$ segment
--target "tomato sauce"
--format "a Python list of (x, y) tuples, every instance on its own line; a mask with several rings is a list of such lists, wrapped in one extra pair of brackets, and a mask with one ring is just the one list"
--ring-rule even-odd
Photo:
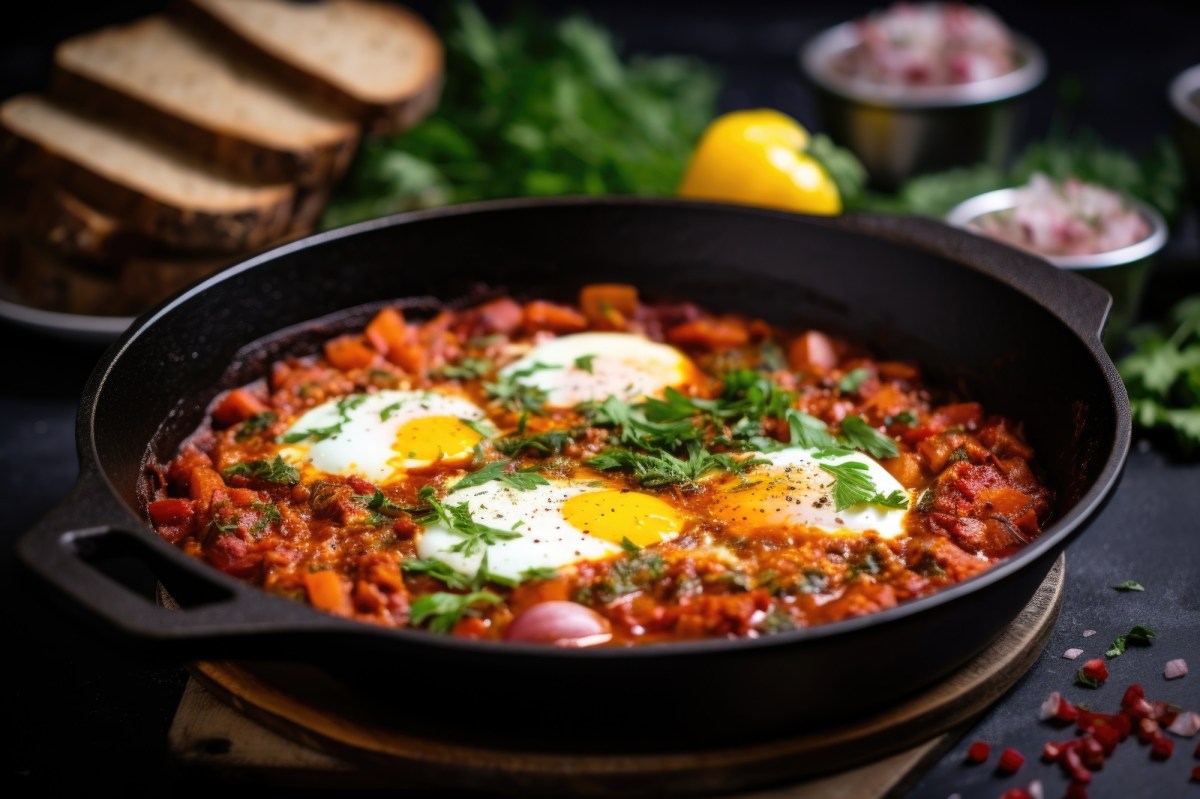
[[(852, 343), (814, 330), (789, 330), (743, 315), (715, 314), (694, 306), (643, 303), (631, 286), (588, 286), (576, 305), (502, 298), (416, 320), (385, 307), (362, 332), (330, 338), (319, 355), (282, 358), (260, 380), (217, 396), (205, 420), (169, 461), (148, 463), (146, 514), (162, 537), (225, 573), (329, 613), (389, 627), (413, 626), (470, 638), (504, 639), (515, 619), (542, 602), (573, 603), (591, 609), (603, 634), (587, 640), (614, 646), (714, 637), (768, 635), (872, 613), (927, 595), (977, 574), (1035, 539), (1050, 516), (1052, 499), (1017, 422), (988, 413), (978, 401), (948, 395), (925, 383), (917, 364), (879, 359)], [(505, 473), (567, 480), (597, 473), (587, 462), (622, 445), (622, 427), (590, 407), (554, 408), (520, 406), (498, 389), (498, 370), (534, 345), (584, 331), (624, 331), (677, 348), (696, 369), (679, 396), (710, 410), (686, 421), (699, 430), (694, 447), (725, 466), (690, 478), (658, 483), (633, 469), (606, 469), (605, 480), (664, 500), (686, 520), (677, 536), (644, 547), (628, 545), (607, 557), (567, 564), (517, 580), (492, 580), (486, 571), (448, 577), (420, 558), (419, 545), (437, 497), (448, 508), (454, 480), (503, 459)], [(742, 524), (713, 516), (717, 502), (764, 467), (738, 465), (768, 444), (795, 445), (794, 413), (845, 446), (849, 417), (859, 417), (882, 453), (876, 460), (907, 493), (902, 535), (836, 533), (803, 524)], [(382, 481), (297, 467), (284, 439), (300, 415), (325, 402), (396, 390), (450, 389), (482, 408), (493, 434), (479, 443), (470, 462), (435, 462)], [(676, 448), (673, 455), (686, 462), (688, 450)]]

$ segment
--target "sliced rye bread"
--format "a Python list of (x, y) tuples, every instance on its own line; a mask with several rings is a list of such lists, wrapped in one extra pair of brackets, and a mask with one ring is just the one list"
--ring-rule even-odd
[[(48, 242), (10, 229), (0, 234), (0, 296), (11, 301), (45, 310), (88, 315), (134, 315), (142, 313), (186, 286), (252, 256), (257, 252), (217, 255), (143, 255), (111, 260), (96, 260), (70, 257)], [(272, 247), (298, 237), (289, 236), (271, 243)]]
[(173, 8), (178, 15), (200, 26), (238, 52), (240, 56), (268, 70), (290, 85), (300, 86), (345, 110), (373, 133), (387, 133), (405, 129), (422, 120), (436, 105), (443, 78), (443, 51), (439, 38), (423, 19), (399, 5), (373, 0), (323, 0), (301, 3), (284, 0), (175, 0)]
[(51, 92), (66, 103), (104, 118), (121, 120), (241, 179), (264, 183), (293, 181), (305, 185), (326, 185), (342, 175), (349, 163), (361, 132), (355, 121), (329, 104), (286, 85), (185, 28), (181, 22), (159, 15), (77, 36), (57, 47)]
[[(20, 208), (11, 202), (2, 212), (21, 221), (23, 230), (34, 237), (47, 242), (65, 256), (96, 261), (110, 261), (131, 258), (176, 258), (182, 253), (131, 229), (119, 219), (100, 211), (73, 194), (56, 186), (22, 183)], [(329, 190), (323, 187), (297, 189), (290, 223), (282, 236), (287, 237), (307, 235), (315, 228), (328, 200)], [(203, 248), (195, 248), (190, 252), (204, 255)]]
[(17, 95), (0, 105), (0, 162), (15, 178), (53, 185), (71, 193), (100, 212), (117, 218), (130, 230), (173, 247), (188, 250), (235, 252), (256, 248), (282, 236), (290, 224), (296, 192), (294, 184), (254, 184), (228, 178), (198, 159), (186, 156), (133, 129), (119, 127), (85, 115), (35, 95)]

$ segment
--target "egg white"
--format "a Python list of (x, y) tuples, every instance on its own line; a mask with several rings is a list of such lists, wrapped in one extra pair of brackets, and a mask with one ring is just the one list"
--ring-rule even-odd
[(817, 450), (800, 447), (788, 447), (772, 452), (754, 454), (768, 463), (752, 467), (745, 475), (745, 481), (726, 478), (715, 482), (712, 488), (715, 494), (710, 510), (713, 515), (729, 524), (748, 530), (811, 527), (828, 533), (858, 535), (871, 531), (888, 540), (903, 535), (907, 511), (863, 502), (837, 512), (832, 492), (835, 476), (820, 468), (821, 464), (836, 465), (854, 461), (863, 464), (878, 493), (886, 496), (895, 490), (912, 500), (905, 488), (873, 458), (861, 452), (818, 458), (813, 455)]
[(406, 470), (427, 466), (440, 459), (461, 459), (471, 454), (469, 445), (464, 451), (464, 444), (481, 438), (478, 434), (461, 438), (449, 437), (443, 443), (436, 440), (424, 442), (435, 450), (433, 457), (419, 457), (397, 450), (397, 438), (402, 428), (416, 420), (438, 417), (479, 422), (486, 418), (483, 410), (463, 397), (431, 391), (404, 391), (386, 390), (371, 394), (362, 394), (327, 402), (310, 409), (293, 423), (284, 436), (337, 428), (336, 432), (322, 438), (315, 436), (285, 446), (280, 453), (290, 463), (309, 466), (321, 472), (345, 476), (357, 475), (377, 483), (383, 483), (398, 477)]
[[(495, 480), (450, 493), (440, 501), (447, 507), (466, 503), (472, 522), (519, 534), (516, 538), (498, 540), (469, 554), (453, 550), (465, 540), (464, 536), (439, 521), (427, 524), (417, 543), (419, 557), (440, 560), (462, 575), (473, 576), (480, 570), (486, 554), (488, 574), (520, 581), (524, 572), (538, 568), (558, 568), (582, 561), (601, 559), (619, 554), (622, 550), (619, 543), (624, 536), (645, 541), (667, 540), (677, 534), (682, 527), (685, 514), (668, 506), (656, 497), (620, 489), (601, 480), (557, 480), (524, 491)], [(603, 512), (588, 514), (598, 529), (587, 531), (573, 525), (563, 513), (568, 501), (585, 495), (590, 495), (614, 504), (627, 497), (629, 501), (648, 502), (664, 509), (663, 515), (630, 516), (627, 508), (605, 518)]]
[(660, 397), (667, 387), (679, 387), (690, 380), (696, 369), (687, 356), (671, 346), (655, 342), (635, 334), (608, 332), (590, 332), (559, 337), (536, 346), (523, 357), (501, 369), (499, 376), (546, 392), (546, 405), (556, 408), (569, 408), (586, 401), (601, 401), (612, 395), (628, 402), (650, 396)]

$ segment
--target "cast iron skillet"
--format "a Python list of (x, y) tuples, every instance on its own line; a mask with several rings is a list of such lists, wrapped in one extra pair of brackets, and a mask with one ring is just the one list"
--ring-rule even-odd
[[(76, 425), (81, 477), (67, 499), (18, 542), (19, 557), (62, 598), (124, 641), (180, 658), (259, 658), (315, 662), (381, 703), (395, 702), (395, 723), (429, 734), (540, 748), (635, 751), (721, 745), (795, 733), (884, 706), (939, 679), (986, 645), (1026, 604), (1070, 535), (1096, 515), (1118, 480), (1131, 436), (1127, 396), (1099, 338), (1111, 299), (1093, 284), (1023, 253), (934, 222), (900, 217), (849, 216), (831, 220), (671, 200), (572, 199), (498, 202), (401, 215), (317, 235), (279, 248), (197, 284), (140, 319), (102, 357), (84, 392)], [(877, 614), (754, 640), (715, 640), (619, 650), (574, 650), (468, 641), (341, 620), (259, 591), (191, 558), (157, 537), (144, 520), (138, 493), (148, 452), (168, 458), (220, 389), (264, 375), (265, 364), (284, 349), (314, 350), (323, 337), (364, 324), (372, 308), (392, 298), (479, 296), (480, 285), (525, 296), (573, 297), (581, 284), (598, 281), (631, 282), (649, 299), (677, 299), (851, 335), (884, 356), (916, 360), (939, 383), (960, 388), (990, 409), (1023, 421), (1057, 496), (1056, 520), (1035, 543), (995, 568), (938, 594)], [(96, 562), (120, 555), (147, 564), (184, 609), (166, 611), (104, 576)]]

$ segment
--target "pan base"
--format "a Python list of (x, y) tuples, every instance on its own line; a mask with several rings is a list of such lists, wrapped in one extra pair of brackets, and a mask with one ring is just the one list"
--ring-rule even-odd
[[(284, 664), (202, 662), (191, 665), (195, 680), (185, 693), (169, 733), (170, 750), (177, 764), (201, 776), (300, 787), (404, 788), (419, 792), (435, 788), (475, 790), (484, 795), (679, 795), (744, 790), (805, 780), (787, 787), (786, 795), (792, 799), (832, 795), (838, 785), (853, 786), (855, 796), (882, 796), (895, 790), (953, 743), (954, 735), (1010, 688), (1040, 655), (1057, 618), (1063, 594), (1065, 559), (1061, 556), (1018, 618), (976, 658), (928, 691), (854, 723), (775, 741), (696, 752), (596, 756), (498, 750), (420, 739), (388, 727), (367, 707), (346, 703), (334, 686), (323, 685), (320, 671)], [(776, 794), (768, 791), (755, 799), (768, 799)]]

